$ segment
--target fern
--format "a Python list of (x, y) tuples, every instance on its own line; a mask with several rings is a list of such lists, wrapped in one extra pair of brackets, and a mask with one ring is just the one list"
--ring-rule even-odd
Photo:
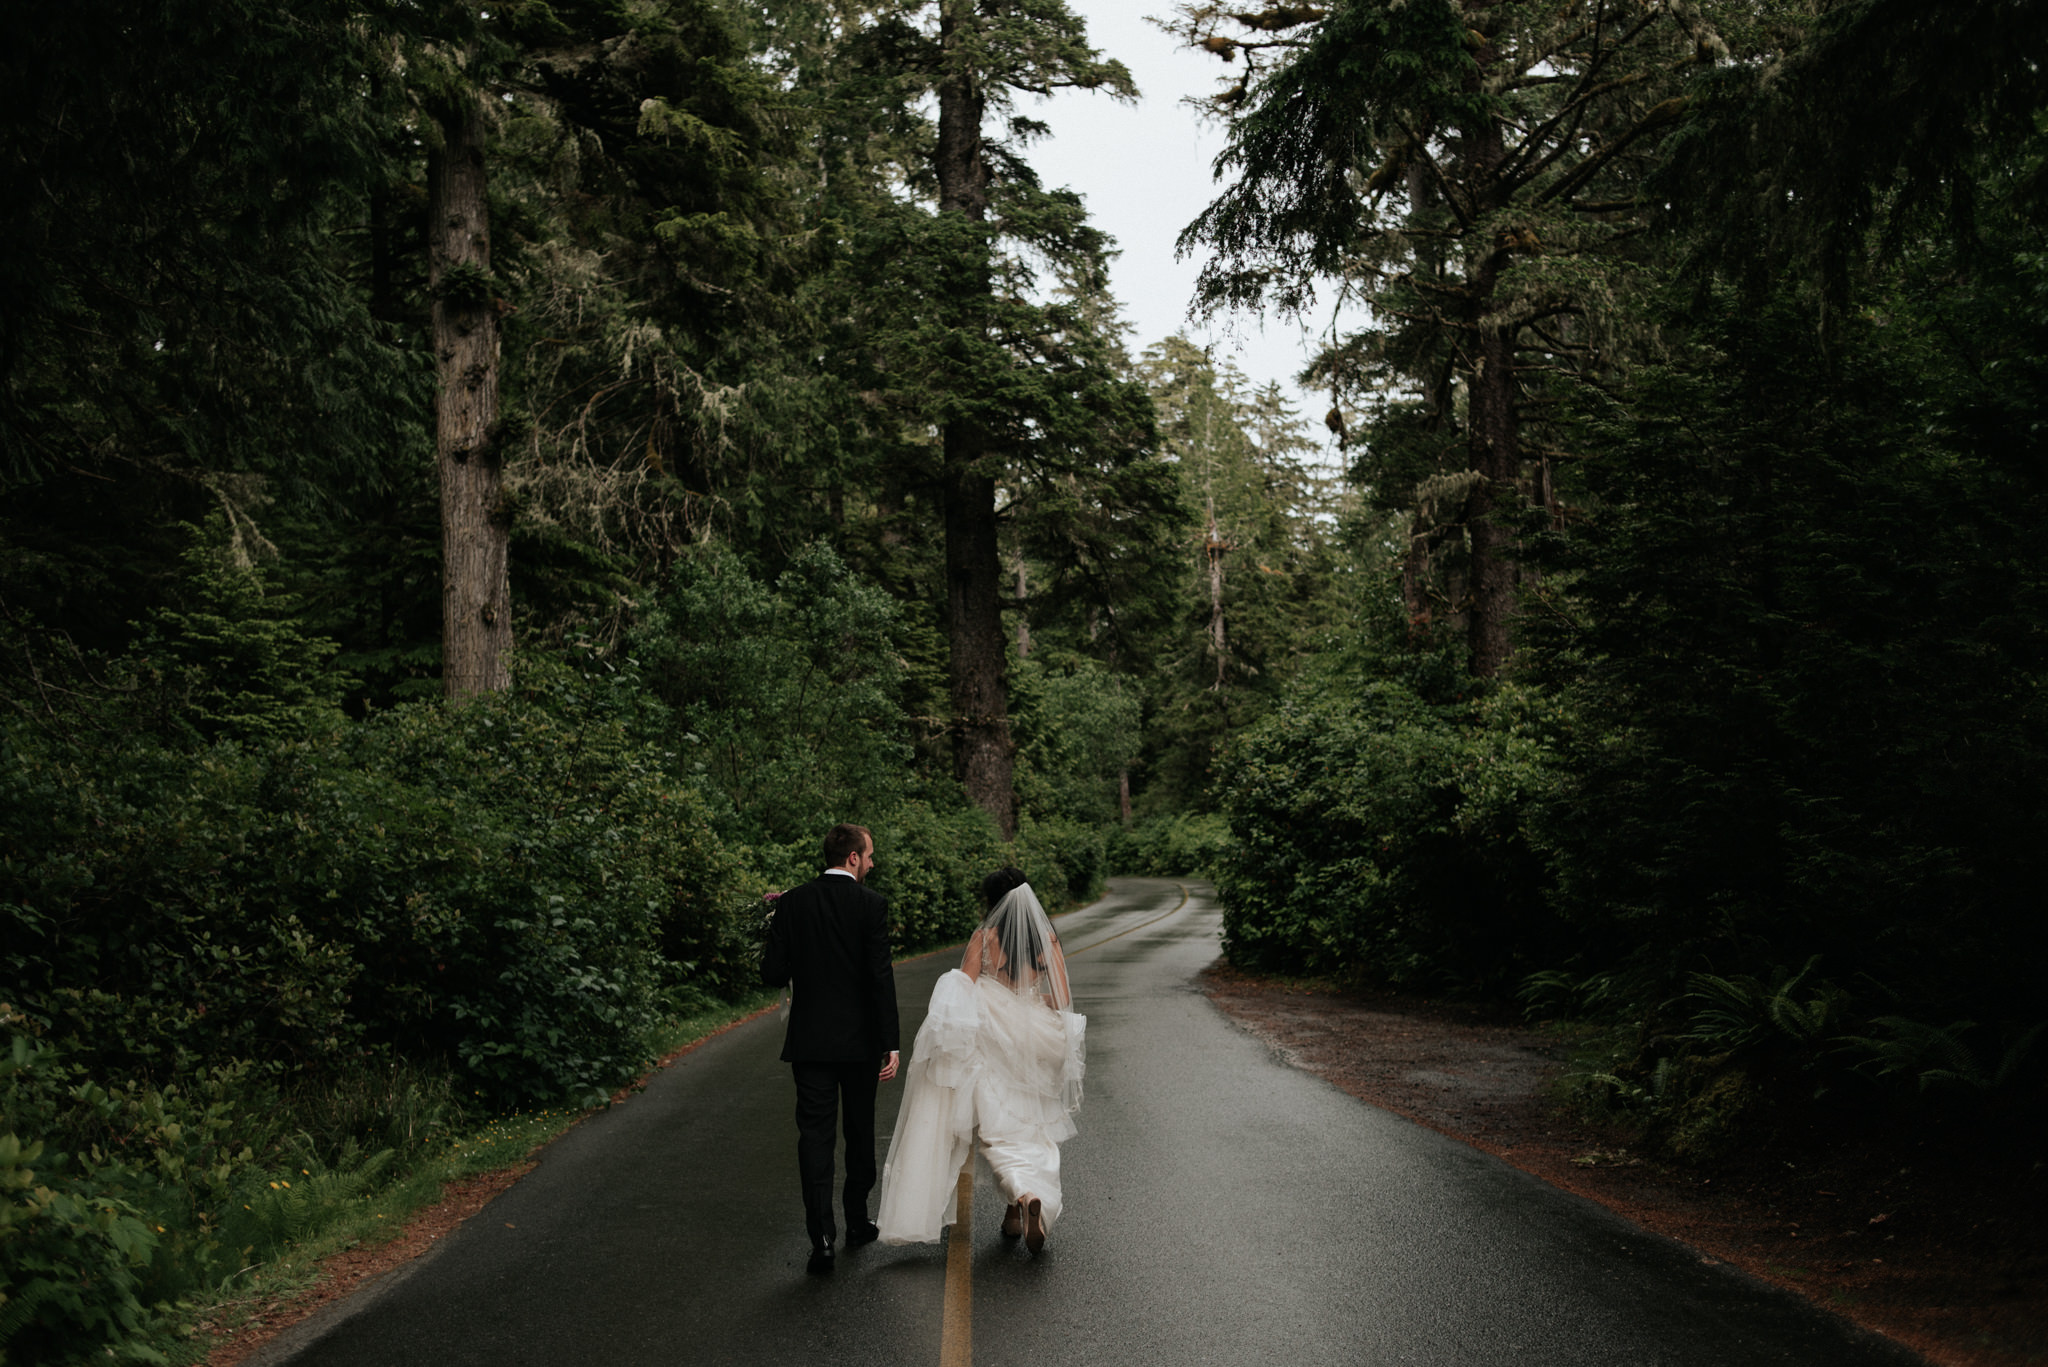
[(352, 1143), (339, 1155), (335, 1166), (316, 1173), (303, 1170), (297, 1178), (282, 1176), (270, 1179), (244, 1203), (244, 1215), (229, 1221), (224, 1233), (230, 1246), (260, 1255), (273, 1249), (301, 1241), (315, 1233), (348, 1204), (366, 1196), (394, 1161), (397, 1151), (387, 1148), (363, 1158)]
[(1997, 1089), (2010, 1085), (2044, 1033), (2048, 1031), (2048, 1020), (2036, 1024), (2028, 1030), (2011, 1046), (2003, 1054), (1992, 1079), (1992, 1086)]
[(5, 1360), (5, 1345), (27, 1325), (40, 1305), (65, 1289), (61, 1283), (50, 1280), (35, 1280), (11, 1295), (0, 1293), (5, 1299), (0, 1301), (0, 1362)]
[(1776, 1035), (1803, 1046), (1821, 1039), (1847, 996), (1843, 990), (1825, 981), (1815, 985), (1803, 1000), (1796, 995), (1820, 960), (1815, 955), (1796, 974), (1779, 967), (1769, 983), (1749, 974), (1726, 978), (1697, 972), (1689, 976), (1689, 990), (1679, 1001), (1701, 1003), (1692, 1013), (1689, 1030), (1678, 1037), (1721, 1051), (1733, 1052), (1758, 1047)]
[(1677, 1062), (1673, 1056), (1665, 1056), (1658, 1059), (1651, 1072), (1649, 1089), (1651, 1097), (1660, 1103), (1671, 1101), (1675, 1091), (1673, 1084), (1677, 1074)]
[(1846, 1053), (1863, 1056), (1853, 1065), (1858, 1071), (1877, 1078), (1912, 1077), (1922, 1093), (1936, 1086), (1953, 1086), (1975, 1091), (1987, 1091), (2009, 1078), (2039, 1035), (2042, 1027), (2037, 1026), (2006, 1054), (1997, 1070), (1988, 1073), (1962, 1036), (1977, 1028), (1974, 1021), (1958, 1020), (1944, 1027), (1899, 1016), (1876, 1017), (1871, 1023), (1887, 1032), (1885, 1036), (1843, 1036), (1840, 1041)]
[(1679, 1063), (1673, 1056), (1658, 1058), (1644, 1082), (1639, 1083), (1612, 1071), (1592, 1072), (1574, 1075), (1570, 1080), (1583, 1089), (1596, 1087), (1606, 1089), (1607, 1099), (1632, 1109), (1652, 1111), (1675, 1097)]

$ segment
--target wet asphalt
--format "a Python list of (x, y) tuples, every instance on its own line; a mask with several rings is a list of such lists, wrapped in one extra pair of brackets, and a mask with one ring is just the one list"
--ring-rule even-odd
[[(1218, 914), (1204, 884), (1119, 878), (1103, 900), (1060, 919), (1078, 1008), (1089, 1017), (1088, 1075), (1079, 1135), (1063, 1148), (1066, 1213), (1037, 1259), (998, 1235), (1002, 1201), (980, 1170), (973, 1209), (973, 1361), (981, 1367), (1405, 1364), (1518, 1367), (1873, 1366), (1921, 1363), (1919, 1357), (1453, 1141), (1363, 1104), (1285, 1063), (1221, 1015), (1192, 983), (1217, 953)], [(546, 1150), (537, 1169), (420, 1259), (276, 1339), (252, 1364), (335, 1367), (834, 1363), (937, 1367), (947, 1272), (943, 1245), (853, 1250), (829, 1278), (806, 1277), (790, 1076), (778, 1059), (782, 1024), (771, 1014), (716, 1038), (660, 1074), (640, 1096), (585, 1121)], [(944, 953), (898, 966), (905, 1041), (913, 1037), (934, 980), (957, 960)], [(884, 1083), (876, 1124), (886, 1145), (902, 1089)]]

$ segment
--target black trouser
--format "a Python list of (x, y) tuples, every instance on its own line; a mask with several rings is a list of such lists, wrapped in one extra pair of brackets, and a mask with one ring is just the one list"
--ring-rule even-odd
[(829, 1245), (836, 1237), (831, 1198), (834, 1173), (835, 1119), (843, 1101), (846, 1150), (846, 1175), (843, 1204), (849, 1229), (868, 1224), (867, 1199), (876, 1182), (875, 1117), (879, 1062), (860, 1063), (792, 1063), (797, 1092), (798, 1157), (808, 1233), (814, 1245)]

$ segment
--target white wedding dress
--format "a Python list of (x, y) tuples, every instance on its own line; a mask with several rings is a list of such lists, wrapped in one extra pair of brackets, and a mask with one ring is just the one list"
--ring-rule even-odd
[[(938, 979), (906, 1071), (905, 1093), (884, 1169), (878, 1223), (883, 1243), (936, 1242), (944, 1225), (954, 1222), (957, 1176), (977, 1145), (1008, 1202), (1037, 1198), (1048, 1229), (1062, 1208), (1058, 1145), (1077, 1131), (1072, 1117), (1080, 1105), (1086, 1018), (1072, 1011), (1056, 937), (1027, 884), (1006, 896), (968, 946), (968, 961), (979, 973), (951, 970)], [(1038, 965), (1011, 974), (1009, 964)]]

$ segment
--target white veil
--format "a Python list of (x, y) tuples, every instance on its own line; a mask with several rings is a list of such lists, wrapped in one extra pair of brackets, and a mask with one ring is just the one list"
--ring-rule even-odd
[(1052, 923), (1027, 882), (1007, 892), (988, 913), (977, 936), (968, 945), (962, 968), (973, 973), (976, 967), (972, 961), (979, 955), (978, 976), (984, 981), (1000, 985), (1021, 996), (1039, 998), (1056, 1010), (1071, 1011), (1072, 999), (1063, 953)]
[[(999, 1071), (1012, 1068), (1016, 1086), (1040, 1092), (1059, 1112), (1069, 1117), (1081, 1106), (1085, 1068), (1085, 1018), (1074, 1011), (1067, 966), (1057, 933), (1028, 882), (1012, 889), (995, 904), (964, 952), (962, 968), (988, 989), (1007, 990), (1033, 1020), (1059, 1022), (1030, 1032), (1037, 1036), (1050, 1029), (1053, 1057), (1047, 1058), (1036, 1048), (1011, 1051), (1014, 1057), (992, 1052), (990, 1062)], [(1039, 1066), (1027, 1066), (1027, 1055), (1041, 1059)], [(1062, 1120), (1061, 1129), (1071, 1134), (1071, 1120)], [(982, 1033), (991, 1035), (994, 1022), (986, 1022)]]

